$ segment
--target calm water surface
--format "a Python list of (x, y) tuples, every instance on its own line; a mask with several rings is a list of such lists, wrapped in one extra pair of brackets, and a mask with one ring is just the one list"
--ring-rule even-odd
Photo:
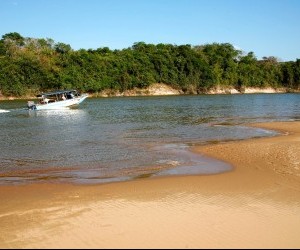
[(187, 96), (103, 98), (89, 98), (77, 108), (72, 109), (45, 111), (28, 111), (22, 108), (26, 106), (26, 101), (0, 101), (0, 184), (14, 184), (32, 182), (49, 182), (98, 183), (118, 181), (162, 175), (197, 174), (213, 174), (228, 171), (232, 168), (225, 163), (194, 154), (190, 150), (191, 146), (201, 144), (265, 136), (273, 136), (276, 132), (259, 129), (245, 127), (245, 123), (259, 122), (300, 120), (300, 94), (252, 94), (248, 95), (209, 95)]

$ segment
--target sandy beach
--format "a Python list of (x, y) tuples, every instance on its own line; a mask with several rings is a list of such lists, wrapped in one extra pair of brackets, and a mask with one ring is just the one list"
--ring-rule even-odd
[(215, 175), (165, 177), (99, 185), (39, 184), (16, 186), (0, 186), (0, 248), (202, 248), (300, 248), (300, 121), (252, 124), (252, 126), (279, 131), (280, 135), (268, 138), (260, 138), (193, 147), (193, 151), (228, 162), (233, 166), (233, 171)]

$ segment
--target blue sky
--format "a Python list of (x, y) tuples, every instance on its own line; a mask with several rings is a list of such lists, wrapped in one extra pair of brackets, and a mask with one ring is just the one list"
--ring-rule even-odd
[(23, 37), (44, 38), (50, 38), (57, 42), (62, 42), (70, 45), (75, 50), (82, 48), (86, 49), (93, 48), (108, 47), (112, 49), (121, 49), (130, 47), (136, 42), (141, 41), (154, 44), (163, 43), (178, 45), (184, 44), (199, 45), (216, 42), (221, 43), (229, 42), (246, 53), (253, 51), (259, 60), (262, 56), (276, 56), (282, 61), (295, 60), (300, 57), (300, 0), (0, 0), (0, 36), (10, 32), (19, 32)]

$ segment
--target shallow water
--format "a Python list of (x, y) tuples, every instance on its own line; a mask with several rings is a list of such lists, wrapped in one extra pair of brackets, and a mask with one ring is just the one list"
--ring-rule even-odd
[(187, 96), (143, 97), (106, 98), (88, 98), (81, 105), (74, 109), (43, 111), (28, 111), (24, 109), (27, 101), (0, 101), (0, 111), (10, 111), (0, 113), (0, 184), (52, 181), (59, 181), (81, 183), (98, 183), (127, 180), (137, 178), (147, 178), (153, 176), (187, 174), (212, 174), (228, 171), (232, 168), (224, 163), (192, 153), (189, 149), (192, 145), (210, 143), (216, 143), (228, 140), (235, 140), (265, 136), (273, 136), (275, 132), (260, 129), (245, 127), (245, 123), (259, 122), (300, 120), (300, 94), (251, 94), (249, 95), (209, 95)]

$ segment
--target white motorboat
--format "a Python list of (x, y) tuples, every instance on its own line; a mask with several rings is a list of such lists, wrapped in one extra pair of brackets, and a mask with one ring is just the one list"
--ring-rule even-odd
[(42, 110), (55, 109), (59, 109), (77, 105), (84, 101), (88, 96), (87, 94), (80, 94), (78, 91), (74, 90), (60, 90), (58, 91), (50, 92), (46, 93), (43, 93), (37, 96), (39, 101), (36, 103), (33, 101), (29, 101), (27, 102), (27, 106), (29, 110)]

